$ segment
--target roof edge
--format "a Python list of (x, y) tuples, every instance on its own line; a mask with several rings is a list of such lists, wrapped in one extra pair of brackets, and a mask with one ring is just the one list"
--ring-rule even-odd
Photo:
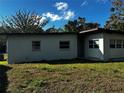
[(123, 31), (113, 30), (102, 28), (93, 28), (95, 29), (86, 30), (79, 32), (79, 34), (92, 33), (98, 33), (102, 32), (109, 33), (119, 33), (124, 34), (124, 32)]

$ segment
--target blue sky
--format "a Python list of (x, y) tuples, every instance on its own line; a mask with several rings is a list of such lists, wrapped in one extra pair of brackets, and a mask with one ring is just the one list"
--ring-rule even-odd
[(0, 0), (0, 20), (2, 20), (2, 17), (14, 15), (16, 11), (20, 10), (29, 11), (35, 11), (39, 15), (43, 16), (43, 21), (45, 18), (49, 18), (50, 20), (49, 24), (47, 24), (45, 28), (52, 27), (54, 24), (56, 28), (60, 27), (63, 27), (64, 24), (67, 23), (68, 20), (73, 20), (79, 17), (84, 17), (86, 18), (88, 22), (97, 22), (101, 24), (101, 28), (105, 23), (105, 21), (109, 18), (110, 14), (111, 3), (110, 0)]

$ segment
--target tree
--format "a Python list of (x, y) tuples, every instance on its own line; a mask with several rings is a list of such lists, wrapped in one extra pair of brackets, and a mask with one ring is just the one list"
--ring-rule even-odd
[(60, 33), (58, 32), (64, 32), (64, 29), (62, 28), (57, 28), (54, 26), (52, 27), (51, 27), (47, 29), (46, 28), (46, 32), (51, 33), (58, 33), (56, 32)]
[(110, 19), (109, 17), (108, 21), (106, 21), (105, 27), (106, 29), (117, 30), (124, 31), (124, 1), (122, 0), (114, 0), (112, 3), (111, 14)]
[[(6, 52), (6, 48), (7, 36), (3, 35), (4, 36), (0, 36), (0, 53), (5, 53)], [(3, 33), (4, 32), (4, 28), (1, 26), (0, 27), (0, 33)]]
[(51, 33), (59, 32), (57, 31), (59, 30), (55, 28), (55, 26), (52, 27), (47, 29), (46, 32)]
[(11, 16), (12, 17), (8, 17), (4, 19), (6, 20), (3, 20), (3, 26), (5, 30), (9, 31), (13, 31), (26, 32), (39, 32), (43, 31), (42, 28), (44, 26), (48, 23), (48, 20), (43, 20), (42, 22), (42, 17), (33, 12), (27, 12), (18, 10), (20, 11), (16, 12), (16, 14)]
[(66, 23), (64, 27), (64, 28), (66, 32), (79, 32), (85, 30), (91, 29), (94, 28), (98, 28), (99, 26), (99, 24), (97, 23), (87, 23), (85, 18), (79, 17), (77, 18), (79, 19), (72, 21), (68, 21), (67, 25)]

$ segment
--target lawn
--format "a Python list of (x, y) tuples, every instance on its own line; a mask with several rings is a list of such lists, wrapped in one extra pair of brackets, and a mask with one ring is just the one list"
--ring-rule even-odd
[(9, 63), (6, 61), (0, 61), (0, 65), (7, 65)]
[(0, 65), (1, 76), (0, 81), (1, 82), (0, 89), (1, 90), (0, 93), (6, 93), (4, 92), (11, 93), (124, 93), (124, 63), (122, 62), (118, 62), (114, 63), (89, 63), (65, 64), (25, 64), (5, 65)]

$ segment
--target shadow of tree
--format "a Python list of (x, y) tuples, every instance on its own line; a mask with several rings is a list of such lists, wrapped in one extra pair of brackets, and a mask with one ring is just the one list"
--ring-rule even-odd
[(0, 93), (6, 93), (7, 87), (8, 86), (8, 82), (7, 71), (11, 69), (12, 68), (4, 65), (0, 65)]

